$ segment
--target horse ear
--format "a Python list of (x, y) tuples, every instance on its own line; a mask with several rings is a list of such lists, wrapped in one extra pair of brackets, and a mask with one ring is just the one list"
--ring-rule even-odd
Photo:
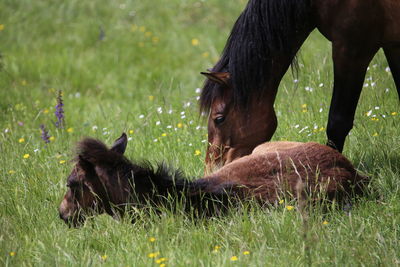
[(116, 140), (111, 148), (111, 152), (112, 151), (116, 152), (120, 154), (124, 154), (125, 150), (126, 150), (127, 142), (127, 135), (125, 133), (121, 133), (123, 134)]
[(205, 76), (212, 81), (213, 81), (219, 84), (225, 85), (229, 85), (230, 73), (228, 72), (201, 72), (201, 74)]

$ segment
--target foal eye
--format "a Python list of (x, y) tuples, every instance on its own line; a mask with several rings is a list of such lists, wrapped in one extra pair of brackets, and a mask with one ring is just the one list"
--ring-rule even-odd
[(214, 121), (215, 124), (218, 125), (222, 124), (225, 120), (225, 117), (223, 116), (219, 116), (215, 118)]

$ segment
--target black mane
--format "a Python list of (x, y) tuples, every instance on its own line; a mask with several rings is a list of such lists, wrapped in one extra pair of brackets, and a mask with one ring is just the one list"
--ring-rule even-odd
[[(278, 53), (290, 54), (294, 57), (296, 52), (292, 47), (293, 37), (297, 32), (305, 27), (306, 23), (305, 18), (307, 18), (310, 10), (310, 0), (250, 0), (246, 7), (237, 20), (234, 25), (220, 59), (212, 69), (213, 72), (230, 72), (230, 84), (233, 89), (233, 99), (234, 103), (244, 107), (247, 103), (250, 96), (256, 93), (262, 93), (263, 90), (267, 89), (265, 85), (271, 68), (271, 55)], [(208, 112), (213, 99), (219, 93), (217, 87), (220, 87), (214, 81), (207, 80), (204, 85), (200, 100), (200, 110)]]

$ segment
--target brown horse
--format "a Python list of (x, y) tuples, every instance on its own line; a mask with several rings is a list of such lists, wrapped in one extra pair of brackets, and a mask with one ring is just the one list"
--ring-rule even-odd
[(206, 160), (209, 170), (248, 154), (259, 144), (269, 140), (276, 130), (277, 122), (273, 105), (280, 81), (293, 61), (298, 50), (310, 33), (316, 28), (331, 42), (334, 67), (334, 85), (329, 114), (327, 129), (328, 145), (341, 152), (347, 135), (353, 126), (354, 116), (368, 65), (378, 50), (383, 48), (393, 76), (397, 90), (400, 96), (400, 1), (396, 0), (250, 0), (234, 25), (221, 57), (210, 73), (201, 73), (208, 77), (202, 92), (200, 102), (201, 110), (209, 112), (208, 131), (209, 145)]
[(231, 204), (245, 199), (256, 199), (261, 205), (275, 203), (287, 192), (294, 194), (298, 192), (300, 183), (302, 194), (307, 192), (311, 197), (315, 192), (325, 194), (330, 199), (340, 199), (344, 196), (353, 193), (361, 193), (362, 185), (366, 179), (358, 174), (350, 162), (338, 152), (329, 147), (315, 143), (277, 142), (268, 143), (257, 147), (252, 155), (246, 156), (231, 163), (209, 176), (193, 181), (183, 178), (181, 172), (168, 170), (162, 164), (155, 170), (148, 164), (139, 164), (131, 162), (123, 156), (127, 143), (127, 138), (124, 133), (109, 150), (102, 142), (94, 139), (85, 139), (78, 144), (78, 154), (76, 158), (76, 163), (67, 181), (68, 190), (61, 203), (59, 210), (60, 218), (70, 225), (77, 226), (84, 222), (86, 216), (105, 212), (113, 217), (121, 217), (129, 207), (143, 208), (148, 207), (177, 207), (176, 202), (183, 203), (184, 211), (194, 211), (196, 215), (204, 215), (209, 216), (218, 214)]

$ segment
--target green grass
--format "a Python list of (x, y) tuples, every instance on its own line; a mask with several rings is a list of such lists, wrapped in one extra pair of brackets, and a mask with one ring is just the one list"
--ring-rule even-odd
[[(399, 102), (391, 74), (385, 70), (387, 64), (382, 52), (377, 54), (370, 66), (356, 115), (355, 126), (347, 140), (344, 152), (360, 170), (371, 177), (371, 193), (356, 203), (350, 215), (339, 210), (324, 212), (317, 208), (310, 215), (306, 240), (303, 236), (301, 216), (297, 210), (288, 211), (283, 206), (268, 210), (253, 206), (243, 211), (232, 210), (226, 217), (194, 222), (182, 214), (143, 215), (134, 225), (127, 220), (116, 221), (106, 216), (98, 216), (79, 229), (68, 229), (58, 217), (57, 209), (65, 190), (66, 178), (70, 170), (74, 144), (84, 136), (97, 137), (109, 144), (125, 130), (131, 138), (126, 154), (131, 159), (147, 159), (154, 163), (163, 160), (183, 169), (189, 176), (201, 176), (203, 172), (206, 134), (205, 119), (198, 115), (196, 88), (201, 87), (203, 79), (198, 73), (214, 65), (223, 47), (231, 27), (246, 1), (204, 1), (182, 0), (158, 1), (95, 1), (5, 0), (0, 3), (0, 23), (5, 27), (0, 33), (1, 70), (0, 76), (0, 264), (13, 266), (30, 265), (46, 266), (59, 265), (160, 266), (147, 254), (157, 252), (167, 259), (166, 266), (267, 266), (326, 265), (394, 266), (400, 264), (400, 171)], [(299, 57), (300, 67), (298, 77), (288, 72), (281, 84), (276, 103), (279, 125), (273, 140), (317, 141), (324, 144), (326, 137), (324, 132), (332, 89), (332, 68), (330, 43), (314, 31), (301, 50)], [(58, 89), (64, 92), (66, 128), (73, 128), (72, 132), (54, 128), (54, 106)], [(40, 137), (39, 125), (43, 123), (55, 139), (47, 147)], [(198, 39), (198, 46), (192, 45), (192, 39)], [(231, 261), (231, 256), (237, 256), (239, 261)], [(213, 252), (215, 246), (222, 246), (217, 252)], [(149, 237), (156, 237), (155, 242), (149, 242)], [(106, 34), (100, 41), (101, 30)], [(314, 88), (306, 92), (305, 87)]]

